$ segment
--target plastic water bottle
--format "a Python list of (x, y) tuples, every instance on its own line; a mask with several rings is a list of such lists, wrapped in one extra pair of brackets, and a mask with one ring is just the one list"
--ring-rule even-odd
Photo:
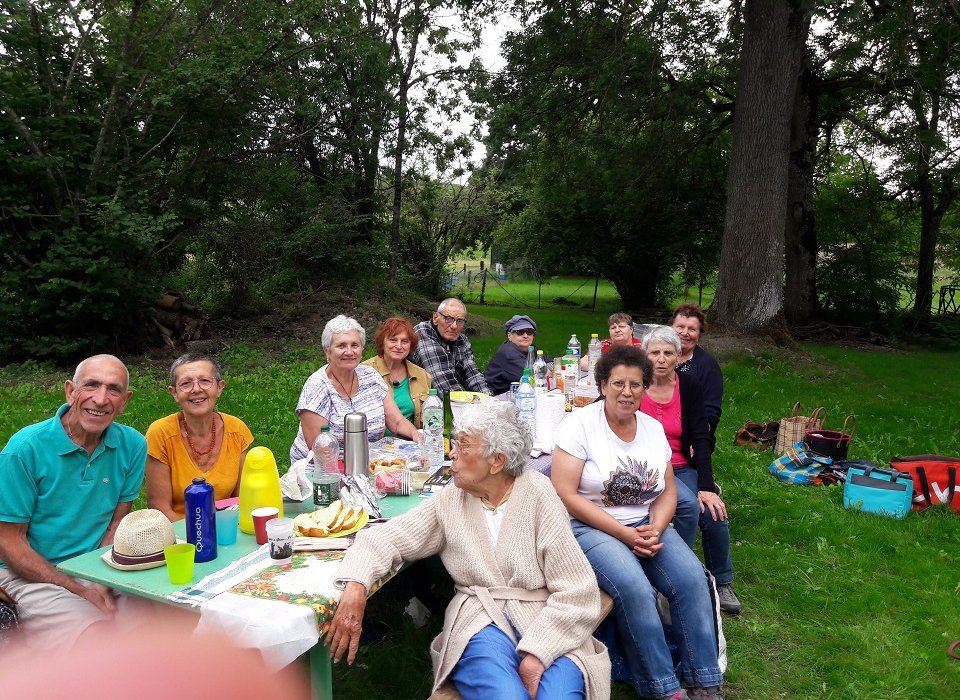
[(595, 367), (601, 356), (601, 343), (597, 333), (593, 333), (589, 342), (588, 349), (588, 375), (586, 379), (586, 384), (591, 385), (595, 383), (594, 375), (595, 371)]
[(321, 431), (313, 445), (313, 501), (315, 506), (324, 507), (339, 499), (340, 485), (340, 473), (338, 464), (339, 454), (339, 445), (337, 439), (330, 431), (329, 425), (323, 425)]
[(535, 435), (535, 424), (536, 396), (534, 387), (532, 383), (532, 378), (528, 370), (525, 370), (516, 396), (515, 404), (518, 410), (520, 421), (528, 425), (532, 435)]
[(215, 515), (214, 488), (203, 478), (193, 478), (191, 484), (184, 490), (185, 508), (185, 525), (187, 541), (196, 547), (195, 562), (206, 562), (214, 560), (217, 556), (216, 522)]
[(537, 357), (532, 369), (532, 373), (534, 380), (534, 388), (537, 393), (542, 393), (546, 392), (548, 388), (547, 383), (547, 379), (548, 369), (546, 361), (544, 359), (544, 354), (542, 350), (537, 350)]
[(579, 360), (582, 354), (581, 349), (581, 345), (576, 335), (577, 334), (573, 334), (567, 344), (568, 349), (568, 353), (573, 355)]
[(429, 460), (429, 468), (431, 472), (442, 466), (444, 457), (444, 406), (438, 395), (437, 389), (431, 387), (428, 397), (423, 405), (422, 414), (425, 436), (424, 448)]
[(533, 346), (528, 347), (527, 357), (525, 363), (525, 369), (532, 369), (536, 361), (536, 354)]

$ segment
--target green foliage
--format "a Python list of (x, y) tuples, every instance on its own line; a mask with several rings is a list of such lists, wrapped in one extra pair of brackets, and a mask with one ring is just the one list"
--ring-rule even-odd
[(671, 275), (676, 269), (705, 270), (716, 265), (722, 224), (725, 138), (714, 119), (706, 85), (724, 74), (703, 62), (705, 57), (690, 55), (690, 64), (679, 68), (666, 53), (691, 51), (695, 39), (706, 40), (717, 20), (710, 10), (690, 13), (701, 22), (659, 25), (643, 9), (631, 8), (623, 13), (589, 3), (589, 12), (573, 11), (565, 5), (551, 4), (528, 28), (511, 37), (507, 53), (508, 71), (492, 84), (489, 95), (493, 111), (489, 147), (504, 173), (512, 207), (499, 226), (497, 240), (506, 254), (538, 276), (573, 266), (581, 273), (597, 271), (615, 285), (627, 309), (661, 305), (671, 294)]
[(901, 308), (901, 298), (908, 285), (916, 238), (909, 221), (902, 218), (898, 207), (890, 201), (875, 173), (858, 165), (851, 164), (834, 171), (818, 192), (817, 203), (821, 258), (818, 268), (818, 286), (824, 310), (833, 318), (841, 322), (875, 328), (883, 328)]

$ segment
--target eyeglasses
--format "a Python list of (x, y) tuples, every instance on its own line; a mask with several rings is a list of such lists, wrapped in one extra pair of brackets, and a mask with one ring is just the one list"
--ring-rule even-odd
[[(609, 382), (609, 385), (618, 392), (622, 392), (628, 385), (628, 383), (622, 380), (616, 380)], [(634, 393), (642, 390), (646, 388), (642, 382), (632, 381), (629, 384), (629, 390)]]
[(186, 379), (179, 381), (176, 385), (177, 390), (183, 392), (191, 391), (196, 384), (202, 390), (209, 390), (216, 384), (216, 380), (211, 377), (201, 377), (194, 379)]
[(482, 443), (464, 442), (454, 437), (451, 441), (451, 449), (461, 453), (475, 447), (480, 448), (486, 446)]
[(453, 326), (457, 326), (461, 327), (465, 325), (466, 318), (458, 318), (454, 317), (438, 312), (441, 317), (443, 318), (446, 323)]
[(537, 332), (532, 329), (524, 329), (512, 331), (515, 335), (528, 336), (534, 337)]

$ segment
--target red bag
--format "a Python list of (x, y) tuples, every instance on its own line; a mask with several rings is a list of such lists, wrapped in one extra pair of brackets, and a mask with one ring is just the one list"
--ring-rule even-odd
[(953, 511), (960, 513), (960, 458), (937, 455), (916, 455), (903, 457), (893, 457), (890, 461), (891, 468), (908, 473), (914, 481), (913, 510), (922, 510), (935, 505), (948, 504)]

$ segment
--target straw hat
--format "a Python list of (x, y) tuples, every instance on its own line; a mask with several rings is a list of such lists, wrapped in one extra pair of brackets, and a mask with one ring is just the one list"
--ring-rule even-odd
[(165, 564), (163, 548), (181, 541), (175, 537), (172, 524), (162, 512), (154, 509), (144, 509), (129, 513), (120, 522), (115, 533), (113, 547), (102, 554), (101, 559), (111, 567), (124, 570), (140, 570), (158, 567)]

